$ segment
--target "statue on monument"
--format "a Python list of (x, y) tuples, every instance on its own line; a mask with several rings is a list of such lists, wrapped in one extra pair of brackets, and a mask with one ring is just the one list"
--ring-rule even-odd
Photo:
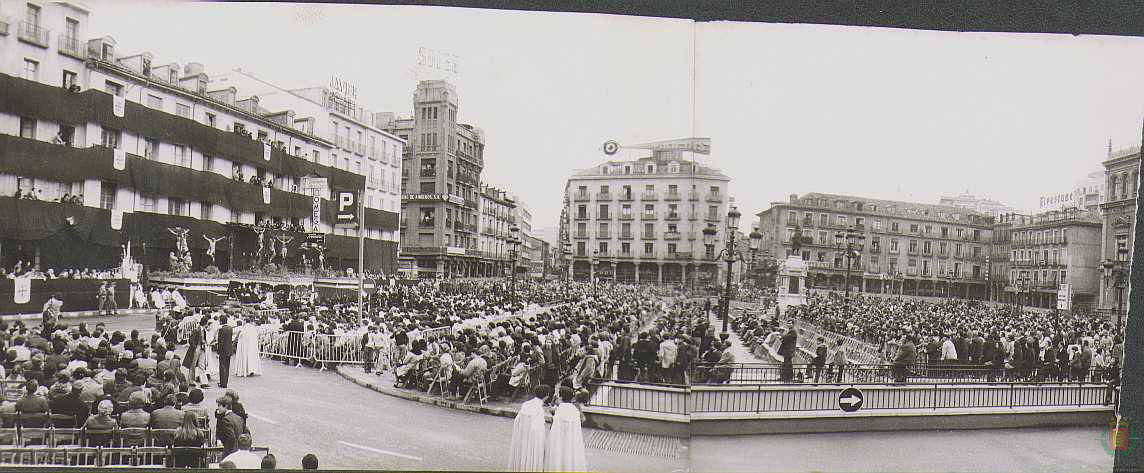
[(258, 249), (256, 255), (258, 265), (261, 265), (263, 257), (265, 250), (264, 245), (263, 236), (266, 230), (265, 228), (254, 228), (254, 232), (256, 233), (257, 237), (258, 245)]
[(804, 236), (800, 225), (796, 225), (791, 241), (792, 248), (788, 256), (797, 256), (801, 254), (801, 249), (804, 245), (812, 243), (810, 236)]

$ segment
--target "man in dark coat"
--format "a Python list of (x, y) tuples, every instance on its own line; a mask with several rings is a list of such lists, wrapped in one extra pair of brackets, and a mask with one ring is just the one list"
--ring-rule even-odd
[(182, 365), (189, 371), (189, 383), (199, 384), (199, 380), (196, 371), (199, 364), (199, 358), (204, 352), (203, 347), (205, 336), (205, 326), (209, 321), (209, 317), (204, 314), (201, 316), (200, 323), (192, 328), (191, 332), (188, 338), (188, 348)]
[(907, 335), (902, 337), (901, 344), (892, 366), (893, 375), (896, 383), (906, 383), (909, 372), (909, 369), (915, 364), (917, 356), (916, 347), (911, 336)]
[(217, 332), (217, 342), (216, 349), (219, 359), (219, 387), (225, 389), (229, 378), (229, 374), (231, 359), (236, 350), (237, 339), (234, 336), (233, 327), (227, 324), (228, 320), (226, 315), (220, 316), (220, 327)]
[(217, 419), (216, 435), (218, 439), (222, 444), (224, 448), (224, 457), (237, 450), (237, 439), (245, 430), (245, 424), (244, 420), (230, 409), (231, 405), (231, 399), (227, 395), (217, 398), (216, 421)]
[(788, 382), (792, 380), (794, 376), (793, 367), (793, 360), (797, 352), (797, 331), (792, 327), (781, 337), (778, 353), (783, 359), (780, 372), (780, 381)]

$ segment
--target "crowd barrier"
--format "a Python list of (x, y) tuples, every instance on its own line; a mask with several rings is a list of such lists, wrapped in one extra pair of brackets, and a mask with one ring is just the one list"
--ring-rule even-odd
[[(90, 447), (68, 446), (66, 447), (0, 447), (0, 467), (74, 467), (89, 468), (114, 467), (173, 468), (175, 456), (197, 458), (195, 468), (206, 468), (222, 461), (224, 451), (223, 447)], [(251, 451), (261, 457), (270, 453), (269, 447), (252, 447)]]
[[(935, 382), (966, 384), (980, 384), (1023, 381), (1032, 383), (1055, 384), (1107, 384), (1111, 375), (1106, 368), (1094, 367), (1074, 373), (1065, 372), (1049, 367), (1039, 367), (1022, 370), (995, 368), (989, 366), (953, 363), (949, 364), (918, 364), (911, 366), (896, 379), (893, 365), (871, 364), (852, 364), (844, 366), (840, 378), (834, 365), (827, 364), (820, 368), (807, 364), (793, 364), (792, 372), (804, 379), (806, 384), (844, 384), (848, 385), (869, 384), (931, 384)], [(692, 385), (783, 383), (780, 379), (781, 365), (760, 363), (698, 363), (692, 366), (690, 377)]]
[(839, 340), (843, 340), (843, 346), (847, 350), (849, 361), (869, 364), (882, 362), (886, 359), (879, 348), (869, 343), (858, 340), (852, 337), (840, 335), (818, 327), (805, 321), (796, 319), (794, 325), (800, 333), (799, 346), (814, 354), (818, 337), (823, 337), (829, 350), (834, 350)]

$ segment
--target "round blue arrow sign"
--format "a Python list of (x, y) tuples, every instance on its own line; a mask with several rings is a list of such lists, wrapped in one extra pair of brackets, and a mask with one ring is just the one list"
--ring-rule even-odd
[(850, 387), (842, 391), (839, 396), (838, 402), (841, 409), (846, 412), (854, 412), (859, 410), (862, 406), (864, 398), (863, 393), (858, 388)]

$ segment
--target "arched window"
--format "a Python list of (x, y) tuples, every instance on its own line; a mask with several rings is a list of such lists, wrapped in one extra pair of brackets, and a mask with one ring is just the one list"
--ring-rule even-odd
[(1109, 200), (1117, 200), (1117, 175), (1112, 175), (1111, 178), (1109, 188)]
[(1119, 195), (1123, 198), (1128, 196), (1127, 191), (1127, 174), (1122, 174), (1120, 177)]

